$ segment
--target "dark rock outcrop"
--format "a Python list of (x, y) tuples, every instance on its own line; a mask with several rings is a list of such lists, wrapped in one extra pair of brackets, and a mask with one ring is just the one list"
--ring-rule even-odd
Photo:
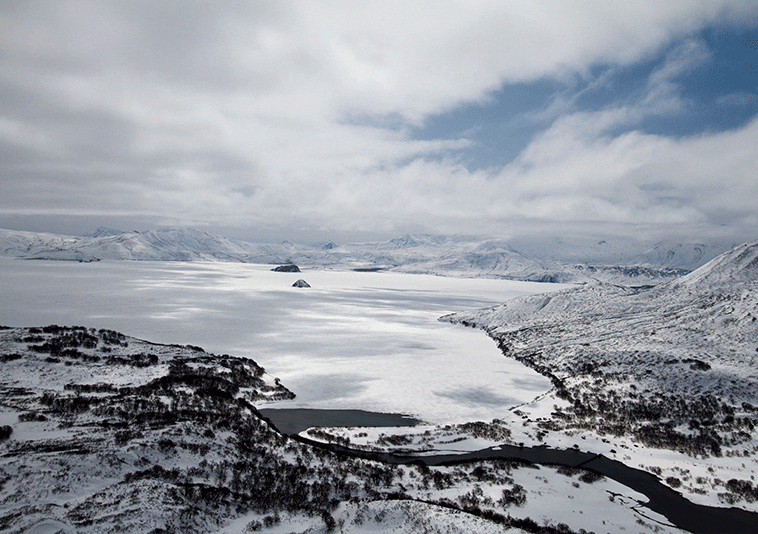
[(286, 265), (281, 265), (273, 269), (272, 270), (272, 271), (279, 272), (301, 272), (298, 266), (293, 264), (288, 264)]

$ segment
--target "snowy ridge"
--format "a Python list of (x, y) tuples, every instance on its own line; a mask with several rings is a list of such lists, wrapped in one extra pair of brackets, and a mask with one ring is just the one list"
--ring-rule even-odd
[[(606, 358), (616, 365), (628, 358), (620, 356), (638, 351), (669, 357), (690, 355), (702, 359), (714, 366), (733, 365), (729, 379), (723, 376), (703, 387), (721, 395), (733, 392), (729, 380), (748, 386), (758, 379), (754, 366), (758, 361), (758, 241), (742, 245), (722, 255), (690, 274), (650, 289), (637, 289), (602, 283), (596, 283), (544, 295), (520, 297), (495, 308), (454, 314), (447, 319), (485, 328), (494, 336), (517, 348), (529, 347), (533, 349), (549, 346), (555, 360), (559, 352), (583, 362), (578, 353), (610, 351), (619, 358)], [(688, 379), (699, 381), (703, 374), (683, 375), (665, 373), (658, 379), (674, 390), (687, 391), (693, 385)], [(747, 401), (757, 401), (747, 390), (741, 390)], [(578, 349), (576, 344), (589, 344), (590, 349)], [(630, 369), (636, 375), (641, 375), (640, 370)]]
[(27, 259), (45, 259), (91, 261), (99, 259), (160, 261), (183, 261), (206, 260), (239, 261), (243, 259), (249, 254), (250, 250), (228, 239), (198, 230), (176, 229), (164, 229), (144, 233), (135, 231), (116, 233), (112, 231), (101, 231), (90, 237), (57, 236), (50, 234), (34, 234), (26, 232), (12, 232), (5, 230), (0, 231), (0, 242), (4, 243), (3, 250), (4, 255), (11, 255)]
[(694, 270), (700, 266), (724, 252), (723, 248), (718, 246), (699, 243), (685, 243), (659, 242), (649, 250), (638, 256), (633, 259), (633, 264), (645, 265), (668, 268)]
[[(758, 240), (728, 251), (690, 274), (646, 290), (598, 283), (547, 294), (517, 298), (497, 307), (454, 314), (441, 319), (483, 328), (497, 341), (504, 352), (553, 379), (554, 389), (541, 404), (564, 406), (551, 411), (543, 428), (561, 433), (591, 430), (595, 436), (611, 435), (654, 449), (671, 449), (691, 458), (708, 458), (707, 466), (729, 470), (730, 458), (739, 455), (747, 478), (758, 473), (758, 250)], [(725, 492), (721, 501), (754, 507), (757, 499), (732, 496)], [(717, 484), (704, 487), (693, 482), (690, 490), (697, 496), (718, 493)], [(732, 472), (724, 479), (743, 479)]]
[(695, 271), (671, 285), (677, 287), (686, 286), (706, 286), (712, 292), (717, 288), (726, 290), (730, 286), (738, 286), (742, 284), (754, 284), (758, 278), (758, 240), (740, 245), (725, 253), (715, 258)]

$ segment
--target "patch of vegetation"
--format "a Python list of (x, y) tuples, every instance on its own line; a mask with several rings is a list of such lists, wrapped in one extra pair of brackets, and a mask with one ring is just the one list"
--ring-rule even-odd
[(128, 346), (128, 342), (125, 341), (126, 337), (121, 333), (112, 330), (102, 329), (97, 330), (98, 335), (105, 345), (112, 345), (126, 347)]
[(377, 444), (381, 445), (398, 447), (411, 444), (414, 440), (414, 436), (402, 434), (394, 435), (387, 435), (381, 434), (377, 440)]
[(750, 503), (758, 501), (758, 485), (754, 486), (752, 481), (748, 480), (732, 479), (726, 482), (725, 487), (728, 493), (720, 494), (721, 498), (731, 504), (735, 504), (743, 499)]
[(18, 415), (19, 422), (41, 422), (49, 420), (46, 416), (40, 413), (31, 411), (33, 412), (26, 412)]
[[(694, 457), (719, 457), (725, 454), (724, 447), (732, 448), (752, 441), (752, 434), (758, 423), (758, 410), (753, 410), (749, 403), (742, 402), (742, 415), (738, 416), (739, 407), (733, 406), (713, 394), (705, 393), (684, 394), (639, 388), (626, 373), (608, 370), (610, 363), (590, 352), (574, 357), (582, 363), (575, 364), (573, 359), (551, 367), (545, 363), (550, 358), (538, 351), (512, 352), (508, 339), (502, 338), (497, 341), (506, 355), (513, 357), (547, 377), (553, 382), (556, 396), (568, 402), (570, 406), (555, 410), (551, 419), (537, 423), (542, 431), (589, 430), (601, 436), (631, 437), (648, 447), (674, 450)], [(711, 371), (711, 364), (695, 358), (677, 359), (660, 359), (661, 365), (689, 364), (689, 370), (698, 373)], [(649, 367), (641, 379), (655, 373)], [(556, 377), (559, 371), (564, 378)], [(686, 426), (688, 431), (681, 430)]]
[(512, 505), (517, 506), (523, 506), (526, 502), (526, 492), (524, 488), (518, 484), (514, 484), (511, 489), (504, 489), (498, 502), (504, 509)]
[(312, 428), (307, 430), (307, 434), (317, 440), (321, 440), (330, 443), (335, 443), (342, 446), (347, 447), (351, 447), (351, 441), (349, 437), (344, 437), (333, 434), (325, 430), (318, 428)]
[[(77, 357), (82, 354), (75, 350), (69, 350), (64, 354), (67, 349), (87, 348), (88, 349), (96, 348), (98, 344), (98, 338), (90, 333), (83, 327), (59, 327), (55, 325), (42, 328), (43, 333), (50, 334), (55, 334), (40, 345), (28, 345), (29, 350), (41, 353), (48, 353), (52, 355), (61, 355), (73, 357)], [(32, 339), (42, 341), (41, 336), (30, 336), (25, 339)]]
[(116, 355), (110, 355), (110, 351), (104, 351), (109, 354), (105, 359), (106, 365), (119, 365), (130, 366), (138, 368), (143, 368), (153, 366), (159, 363), (158, 355), (146, 353), (136, 353), (122, 356)]
[(81, 384), (69, 383), (64, 386), (64, 390), (69, 391), (73, 391), (77, 393), (114, 393), (118, 391), (117, 387), (111, 384), (104, 383), (90, 384)]
[(585, 470), (579, 478), (579, 480), (587, 484), (591, 484), (600, 480), (604, 479), (604, 476), (598, 473), (589, 470)]
[(475, 438), (479, 438), (499, 442), (505, 442), (509, 440), (511, 436), (511, 431), (504, 425), (502, 421), (495, 419), (492, 423), (476, 422), (468, 422), (455, 425), (455, 430), (459, 433), (463, 433), (468, 434)]

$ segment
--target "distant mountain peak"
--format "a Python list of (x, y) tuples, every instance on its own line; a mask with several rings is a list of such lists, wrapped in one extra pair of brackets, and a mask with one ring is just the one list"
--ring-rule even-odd
[(394, 246), (399, 247), (413, 247), (421, 245), (424, 242), (417, 236), (409, 234), (405, 234), (404, 236), (398, 237), (390, 240), (389, 243)]
[(405, 235), (392, 239), (387, 243), (396, 248), (410, 248), (425, 245), (439, 245), (448, 242), (450, 238), (443, 235), (417, 234), (405, 234)]
[(695, 242), (683, 242), (659, 241), (652, 248), (632, 259), (632, 263), (636, 264), (681, 269), (693, 270), (722, 253), (725, 249), (721, 246), (711, 245)]
[(695, 284), (702, 285), (707, 283), (736, 285), (742, 282), (758, 282), (758, 239), (738, 246), (722, 254), (691, 273), (674, 282), (689, 285)]
[(118, 235), (124, 232), (117, 229), (106, 227), (98, 227), (95, 231), (91, 233), (86, 235), (86, 237), (95, 237), (93, 238), (102, 237), (108, 237)]

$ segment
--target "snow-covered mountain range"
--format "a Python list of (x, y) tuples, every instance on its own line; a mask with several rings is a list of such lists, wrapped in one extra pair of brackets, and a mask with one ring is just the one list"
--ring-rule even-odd
[(89, 236), (68, 236), (7, 230), (0, 230), (0, 255), (20, 258), (83, 261), (111, 260), (174, 261), (227, 261), (272, 264), (295, 263), (304, 268), (333, 269), (384, 270), (454, 276), (482, 276), (521, 280), (563, 282), (610, 281), (627, 285), (652, 284), (690, 272), (725, 250), (722, 246), (678, 242), (654, 244), (651, 248), (643, 243), (607, 240), (571, 239), (480, 238), (461, 236), (408, 235), (383, 242), (338, 244), (253, 243), (233, 240), (197, 229), (163, 229), (144, 232), (100, 229)]
[(39, 259), (89, 261), (104, 259), (113, 260), (175, 261), (215, 260), (220, 261), (244, 261), (251, 251), (243, 245), (222, 237), (197, 230), (179, 229), (168, 229), (146, 232), (133, 231), (116, 233), (102, 229), (91, 236), (66, 236), (54, 234), (0, 230), (0, 254), (7, 256), (12, 256), (27, 259)]

